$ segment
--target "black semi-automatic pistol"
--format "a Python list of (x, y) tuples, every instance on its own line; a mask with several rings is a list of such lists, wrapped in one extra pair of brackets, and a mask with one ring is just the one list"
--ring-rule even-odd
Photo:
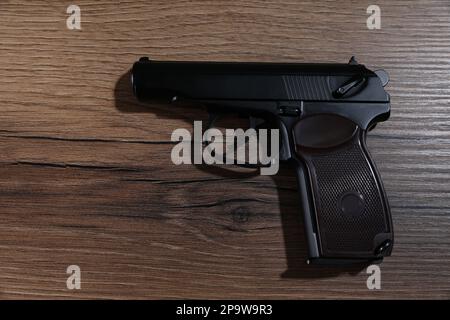
[(308, 263), (340, 264), (345, 263), (377, 263), (391, 254), (393, 243), (393, 229), (388, 201), (379, 175), (366, 146), (366, 133), (379, 122), (387, 120), (390, 114), (390, 95), (383, 89), (389, 80), (386, 71), (371, 71), (352, 58), (348, 64), (241, 63), (207, 62), (163, 62), (142, 58), (134, 64), (132, 71), (132, 84), (135, 96), (141, 101), (182, 101), (207, 106), (209, 110), (232, 112), (269, 120), (278, 127), (281, 138), (279, 160), (291, 161), (295, 169), (308, 249)]

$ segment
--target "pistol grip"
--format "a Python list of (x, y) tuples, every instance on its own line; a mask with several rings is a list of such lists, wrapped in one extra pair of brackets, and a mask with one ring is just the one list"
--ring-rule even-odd
[(367, 150), (365, 143), (366, 132), (357, 126), (355, 131), (349, 140), (337, 146), (322, 148), (312, 148), (297, 146), (294, 162), (297, 174), (310, 257), (311, 262), (325, 263), (332, 262), (367, 262), (379, 260), (391, 253), (393, 242), (392, 224), (388, 202), (378, 172)]

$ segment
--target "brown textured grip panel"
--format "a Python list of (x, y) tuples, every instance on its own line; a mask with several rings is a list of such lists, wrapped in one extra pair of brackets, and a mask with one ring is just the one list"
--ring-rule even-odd
[[(306, 163), (308, 169), (313, 197), (315, 216), (321, 254), (325, 257), (348, 258), (375, 258), (381, 254), (377, 249), (387, 241), (392, 242), (392, 234), (390, 216), (388, 205), (378, 174), (364, 146), (365, 134), (358, 129), (353, 138), (344, 144), (334, 148), (322, 149), (314, 149), (298, 148), (298, 154)], [(390, 247), (388, 252), (383, 252), (383, 256), (390, 252)]]

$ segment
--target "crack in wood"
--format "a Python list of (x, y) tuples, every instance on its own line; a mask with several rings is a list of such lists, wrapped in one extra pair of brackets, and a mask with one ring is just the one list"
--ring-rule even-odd
[(64, 168), (71, 168), (91, 170), (119, 171), (130, 172), (139, 172), (143, 170), (136, 168), (130, 168), (111, 166), (89, 165), (84, 164), (68, 163), (59, 163), (45, 162), (23, 161), (17, 161), (12, 163), (7, 163), (10, 165), (21, 165), (41, 167)]
[[(49, 140), (56, 141), (79, 142), (83, 142), (96, 143), (94, 142), (103, 143), (124, 143), (133, 144), (168, 145), (174, 144), (177, 142), (167, 141), (160, 141), (138, 140), (111, 139), (91, 138), (75, 138), (63, 137), (45, 136), (23, 135), (14, 135), (8, 134), (6, 135), (1, 135), (1, 137), (8, 138), (24, 139)], [(0, 131), (1, 133), (5, 131)]]

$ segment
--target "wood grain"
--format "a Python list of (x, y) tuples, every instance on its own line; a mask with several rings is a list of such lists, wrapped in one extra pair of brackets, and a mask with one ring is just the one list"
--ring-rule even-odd
[[(382, 9), (382, 29), (373, 31), (366, 28), (366, 9), (372, 1), (143, 1), (75, 1), (82, 9), (82, 31), (71, 31), (66, 28), (66, 1), (0, 1), (0, 298), (386, 298), (450, 298), (450, 69), (450, 5), (447, 0), (375, 1)], [(395, 253), (382, 264), (382, 290), (367, 290), (365, 270), (311, 268), (304, 265), (305, 246), (295, 181), (292, 171), (284, 167), (275, 178), (200, 166), (174, 166), (170, 161), (170, 134), (176, 128), (191, 128), (193, 120), (206, 119), (205, 110), (161, 105), (148, 108), (134, 101), (129, 89), (127, 73), (133, 62), (143, 54), (162, 60), (284, 61), (295, 62), (346, 62), (352, 54), (369, 67), (383, 67), (392, 77), (388, 89), (392, 98), (392, 117), (369, 135), (369, 146), (381, 173), (391, 204), (396, 236)], [(69, 291), (66, 287), (66, 267), (71, 264), (80, 265), (82, 272), (82, 290)]]

